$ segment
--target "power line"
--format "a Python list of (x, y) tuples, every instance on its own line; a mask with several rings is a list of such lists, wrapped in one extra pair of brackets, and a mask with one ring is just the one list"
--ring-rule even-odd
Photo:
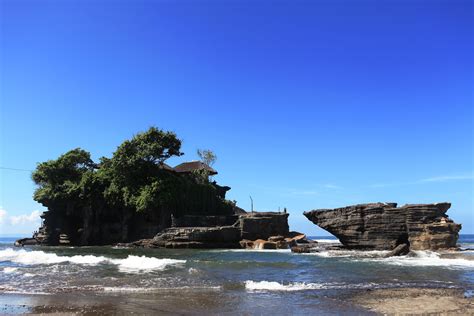
[(0, 169), (7, 170), (16, 171), (20, 171), (31, 172), (34, 170), (24, 169), (14, 168), (4, 167), (0, 166)]

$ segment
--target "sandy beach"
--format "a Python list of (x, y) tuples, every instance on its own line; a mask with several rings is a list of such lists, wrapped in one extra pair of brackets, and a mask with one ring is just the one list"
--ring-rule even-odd
[(386, 315), (424, 315), (428, 314), (443, 315), (474, 315), (474, 299), (465, 297), (463, 291), (458, 289), (406, 288), (399, 288), (397, 289), (381, 289), (366, 291), (355, 296), (351, 299), (354, 303), (374, 312)]

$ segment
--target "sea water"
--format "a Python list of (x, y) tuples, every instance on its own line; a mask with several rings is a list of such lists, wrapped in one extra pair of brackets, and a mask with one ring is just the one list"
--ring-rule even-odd
[[(469, 250), (454, 254), (443, 254), (427, 251), (416, 251), (406, 256), (383, 258), (385, 251), (326, 251), (308, 254), (296, 254), (286, 250), (184, 250), (162, 249), (131, 249), (112, 247), (13, 247), (14, 238), (2, 238), (0, 242), (0, 305), (24, 303), (26, 310), (13, 309), (9, 312), (38, 312), (38, 310), (29, 310), (27, 306), (50, 305), (96, 305), (99, 312), (176, 313), (189, 313), (306, 314), (316, 311), (327, 314), (356, 314), (364, 312), (342, 299), (358, 291), (368, 291), (379, 288), (420, 287), (458, 288), (468, 293), (474, 293), (474, 251)], [(461, 235), (459, 242), (463, 249), (474, 249), (474, 235)], [(338, 243), (334, 237), (313, 237), (321, 242)]]

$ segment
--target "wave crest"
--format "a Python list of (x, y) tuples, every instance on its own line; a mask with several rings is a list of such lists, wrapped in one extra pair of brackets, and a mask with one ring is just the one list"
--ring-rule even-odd
[(324, 284), (314, 283), (290, 283), (286, 285), (273, 281), (253, 281), (249, 280), (245, 282), (245, 286), (246, 290), (255, 291), (296, 291), (309, 290), (322, 289)]
[[(468, 256), (452, 258), (445, 258), (440, 254), (435, 252), (429, 251), (412, 251), (411, 255), (396, 257), (385, 258), (377, 259), (375, 260), (381, 262), (393, 265), (406, 266), (436, 266), (450, 268), (474, 268), (474, 260), (469, 260)], [(462, 254), (458, 254), (461, 256)]]
[(124, 259), (115, 259), (102, 256), (86, 255), (64, 256), (59, 256), (53, 253), (47, 253), (43, 251), (27, 251), (23, 249), (19, 250), (9, 248), (0, 251), (0, 261), (7, 261), (27, 265), (51, 264), (64, 263), (69, 263), (87, 265), (97, 265), (103, 263), (117, 265), (120, 271), (125, 272), (133, 272), (157, 270), (163, 270), (172, 265), (177, 265), (185, 263), (187, 260), (182, 260), (163, 258), (157, 258), (151, 257), (130, 255)]

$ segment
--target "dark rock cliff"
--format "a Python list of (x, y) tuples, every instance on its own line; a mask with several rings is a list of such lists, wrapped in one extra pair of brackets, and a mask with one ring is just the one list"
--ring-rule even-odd
[[(231, 202), (225, 200), (225, 194), (229, 187), (222, 187), (214, 183), (207, 185), (197, 185), (186, 179), (185, 184), (179, 191), (172, 202), (164, 205), (157, 205), (155, 209), (141, 212), (128, 208), (114, 208), (109, 205), (99, 203), (78, 207), (77, 205), (63, 206), (48, 205), (48, 210), (41, 215), (43, 221), (39, 231), (34, 234), (33, 238), (39, 243), (45, 245), (57, 245), (64, 244), (80, 246), (89, 245), (109, 245), (117, 243), (129, 242), (147, 238), (153, 238), (157, 233), (176, 224), (173, 222), (185, 223), (194, 226), (212, 226), (201, 221), (213, 221), (212, 225), (227, 224), (233, 224), (238, 217), (235, 213), (243, 212)], [(178, 175), (184, 179), (190, 178), (190, 175)]]
[(405, 205), (398, 208), (396, 203), (371, 203), (356, 205), (333, 209), (314, 210), (303, 213), (309, 220), (337, 237), (344, 246), (351, 248), (391, 250), (401, 244), (408, 244), (411, 250), (431, 250), (455, 248), (461, 226), (453, 222), (446, 214), (451, 205), (450, 203), (422, 204)]

